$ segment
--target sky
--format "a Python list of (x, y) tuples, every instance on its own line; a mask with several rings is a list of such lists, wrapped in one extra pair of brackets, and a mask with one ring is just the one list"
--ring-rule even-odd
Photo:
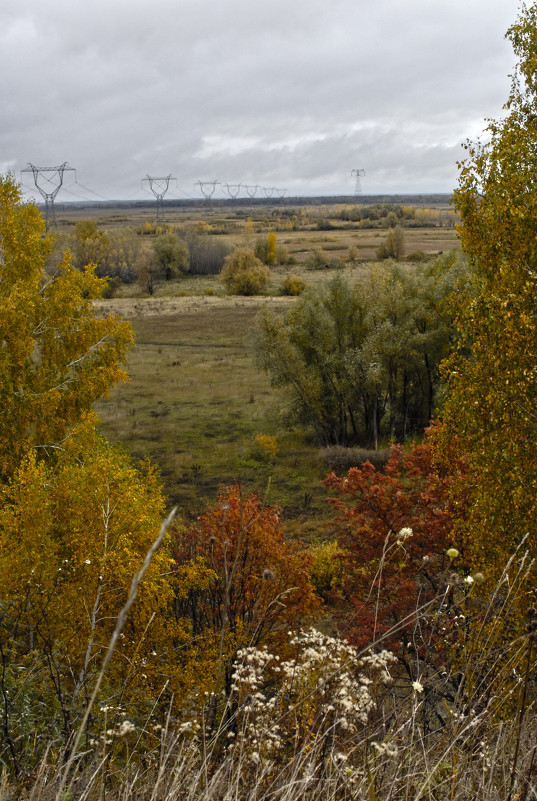
[[(457, 183), (457, 161), (464, 157), (462, 142), (480, 136), (488, 118), (501, 116), (516, 60), (504, 33), (517, 17), (518, 3), (511, 0), (191, 0), (1, 0), (0, 15), (0, 172), (12, 171), (30, 196), (36, 196), (32, 172), (20, 172), (31, 164), (40, 168), (69, 164), (56, 200), (129, 200), (153, 197), (147, 177), (171, 177), (165, 199), (203, 197), (203, 189), (223, 198), (240, 184), (240, 195), (278, 196), (353, 195), (356, 187), (353, 170), (361, 170), (360, 182), (363, 195), (451, 192)], [(40, 173), (40, 185), (49, 192), (57, 186), (58, 173)]]

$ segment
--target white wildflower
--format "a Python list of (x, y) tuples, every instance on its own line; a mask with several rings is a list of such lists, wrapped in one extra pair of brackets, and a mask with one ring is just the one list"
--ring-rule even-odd
[(400, 530), (397, 536), (397, 544), (401, 545), (403, 543), (408, 539), (413, 536), (413, 532), (412, 528), (408, 527), (404, 527), (400, 529)]
[(117, 731), (117, 735), (121, 737), (126, 735), (136, 730), (135, 726), (130, 720), (124, 719), (118, 727)]
[(415, 693), (419, 694), (423, 693), (424, 689), (423, 685), (418, 681), (414, 681), (413, 683), (412, 681), (412, 687)]
[(345, 754), (341, 752), (335, 753), (333, 758), (336, 763), (340, 764), (348, 760), (348, 755)]
[(376, 742), (372, 742), (371, 745), (377, 752), (381, 756), (396, 757), (398, 754), (398, 749), (396, 745), (392, 743), (386, 742), (380, 743)]

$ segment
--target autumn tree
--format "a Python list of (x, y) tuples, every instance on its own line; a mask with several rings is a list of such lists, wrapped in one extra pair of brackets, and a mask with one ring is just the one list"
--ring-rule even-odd
[(189, 620), (193, 641), (203, 641), (204, 637), (219, 644), (220, 654), (213, 667), (225, 659), (228, 663), (238, 647), (278, 640), (300, 619), (305, 618), (317, 608), (318, 602), (309, 578), (310, 558), (305, 550), (285, 541), (278, 508), (273, 505), (265, 505), (257, 495), (244, 493), (237, 484), (222, 490), (215, 505), (203, 513), (195, 524), (175, 537), (172, 552), (176, 565), (175, 574), (180, 581), (194, 568), (199, 570), (201, 563), (208, 571), (206, 585), (178, 592), (174, 605), (175, 617)]
[(187, 270), (189, 265), (189, 253), (187, 243), (183, 240), (179, 239), (175, 233), (168, 233), (157, 237), (153, 244), (153, 249), (156, 262), (164, 277), (167, 281), (180, 276), (183, 272)]
[(394, 228), (390, 227), (386, 238), (376, 250), (376, 255), (379, 260), (391, 258), (398, 260), (403, 257), (405, 244), (404, 239), (404, 230), (399, 224)]
[[(131, 328), (117, 317), (100, 317), (93, 303), (106, 282), (95, 277), (92, 267), (77, 271), (67, 254), (52, 275), (45, 270), (51, 241), (44, 237), (44, 225), (34, 204), (23, 204), (18, 187), (10, 177), (0, 179), (0, 399), (3, 408), (0, 423), (0, 698), (1, 712), (0, 759), (9, 758), (16, 772), (39, 758), (45, 751), (65, 744), (80, 717), (130, 585), (161, 525), (164, 503), (153, 469), (139, 470), (97, 433), (92, 404), (125, 376), (120, 366), (131, 340)], [(156, 558), (138, 595), (134, 614), (128, 622), (104, 691), (119, 700), (135, 699), (139, 709), (160, 695), (166, 666), (174, 666), (167, 649), (182, 639), (179, 629), (166, 614), (170, 602), (169, 557), (164, 549)]]
[[(23, 741), (32, 734), (35, 754), (41, 754), (55, 739), (58, 746), (66, 740), (77, 724), (99, 670), (119, 612), (127, 598), (133, 576), (158, 533), (165, 505), (153, 470), (138, 471), (127, 458), (95, 432), (94, 420), (87, 419), (59, 452), (54, 465), (38, 459), (32, 450), (17, 468), (9, 485), (0, 488), (0, 657), (3, 688), (11, 699), (3, 705), (4, 734), (19, 744), (11, 757), (24, 763)], [(172, 592), (166, 578), (170, 562), (165, 550), (157, 554), (142, 585), (108, 674), (106, 692), (142, 708), (163, 689), (163, 660), (175, 633), (165, 619)], [(29, 680), (39, 674), (39, 682)]]
[(277, 237), (274, 232), (270, 232), (264, 237), (259, 238), (256, 242), (254, 250), (256, 257), (261, 260), (265, 264), (272, 265), (276, 262), (277, 246)]
[[(427, 615), (426, 604), (446, 590), (446, 569), (451, 563), (446, 553), (452, 544), (453, 510), (448, 491), (457, 476), (461, 481), (466, 472), (465, 460), (452, 461), (449, 471), (438, 471), (433, 464), (433, 442), (439, 431), (434, 428), (434, 434), (405, 452), (400, 446), (393, 446), (385, 470), (376, 470), (370, 462), (349, 470), (342, 479), (332, 473), (325, 481), (335, 515), (332, 525), (340, 549), (334, 558), (343, 564), (342, 596), (351, 607), (343, 606), (340, 614), (342, 631), (363, 648), (382, 637), (384, 643), (391, 646), (403, 662), (410, 660), (419, 642), (422, 653), (438, 639), (437, 604)], [(453, 597), (446, 593), (445, 602)]]
[(467, 520), (457, 521), (457, 531), (478, 569), (487, 569), (495, 577), (526, 533), (532, 556), (537, 556), (537, 456), (535, 452), (537, 389), (537, 199), (535, 172), (537, 164), (537, 5), (523, 6), (518, 21), (506, 32), (519, 61), (503, 117), (487, 124), (484, 140), (466, 144), (467, 157), (460, 165), (459, 183), (454, 200), (461, 217), (459, 235), (470, 265), (474, 293), (462, 296), (457, 308), (458, 348), (444, 370), (450, 387), (444, 412), (446, 449), (455, 432), (460, 435), (461, 447), (468, 453), (472, 496), (471, 512)]
[(52, 455), (97, 399), (107, 394), (111, 386), (126, 377), (120, 365), (132, 340), (131, 327), (116, 316), (99, 316), (93, 305), (93, 299), (99, 297), (106, 281), (95, 276), (92, 267), (80, 271), (74, 268), (67, 254), (52, 276), (44, 271), (52, 243), (44, 235), (44, 226), (36, 206), (22, 202), (20, 190), (11, 178), (0, 178), (0, 344), (0, 478), (9, 478), (28, 450), (37, 448), (40, 454)]
[(109, 288), (119, 285), (120, 282), (129, 283), (133, 282), (136, 278), (140, 253), (140, 245), (139, 238), (133, 229), (126, 226), (114, 228), (105, 232), (99, 229), (96, 221), (91, 219), (77, 221), (75, 227), (74, 234), (61, 236), (58, 241), (56, 237), (54, 244), (64, 251), (68, 247), (72, 252), (74, 266), (83, 271), (87, 265), (95, 265), (95, 275), (109, 279)]

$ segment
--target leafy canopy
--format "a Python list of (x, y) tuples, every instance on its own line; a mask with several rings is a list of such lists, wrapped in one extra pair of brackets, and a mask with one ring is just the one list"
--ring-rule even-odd
[(518, 20), (507, 32), (519, 61), (502, 119), (489, 121), (483, 141), (466, 144), (467, 158), (460, 165), (460, 178), (455, 200), (461, 219), (459, 234), (472, 271), (474, 294), (460, 298), (457, 320), (459, 335), (457, 351), (445, 367), (450, 389), (444, 415), (445, 444), (459, 432), (462, 446), (469, 454), (470, 480), (460, 491), (472, 490), (470, 517), (457, 525), (460, 541), (479, 570), (486, 566), (496, 574), (524, 535), (529, 532), (532, 555), (537, 553), (537, 455), (535, 451), (537, 386), (537, 190), (535, 180), (537, 164), (537, 6), (523, 7)]
[(29, 449), (37, 447), (50, 454), (64, 439), (97, 399), (106, 394), (112, 385), (126, 377), (118, 365), (124, 359), (132, 338), (130, 326), (116, 316), (99, 317), (91, 301), (100, 296), (106, 282), (96, 277), (91, 266), (81, 271), (74, 268), (67, 253), (53, 274), (47, 274), (47, 261), (51, 248), (51, 239), (44, 236), (44, 224), (35, 205), (23, 203), (20, 190), (10, 176), (0, 178), (0, 408), (0, 478), (9, 476)]
[(433, 413), (439, 381), (439, 363), (446, 353), (451, 336), (450, 317), (443, 303), (461, 277), (461, 265), (453, 254), (436, 263), (410, 272), (392, 263), (373, 269), (358, 285), (352, 286), (341, 276), (337, 276), (326, 285), (305, 291), (283, 318), (265, 309), (259, 316), (254, 337), (255, 356), (258, 365), (269, 373), (273, 386), (283, 387), (289, 400), (290, 420), (312, 426), (319, 445), (347, 445), (352, 442), (376, 446), (382, 435), (403, 440), (410, 434), (423, 431)]

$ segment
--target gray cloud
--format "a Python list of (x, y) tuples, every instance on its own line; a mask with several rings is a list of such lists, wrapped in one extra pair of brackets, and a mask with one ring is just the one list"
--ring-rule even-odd
[[(515, 58), (503, 35), (516, 16), (511, 3), (490, 4), (489, 0), (450, 0), (449, 4), (422, 0), (284, 0), (82, 0), (77, 3), (60, 0), (16, 2), (5, 0), (0, 11), (0, 55), (2, 124), (0, 128), (0, 169), (20, 170), (30, 161), (40, 166), (68, 161), (76, 168), (80, 184), (103, 196), (120, 198), (141, 194), (140, 181), (145, 174), (175, 174), (182, 194), (196, 195), (195, 181), (204, 179), (287, 187), (290, 194), (352, 192), (351, 168), (364, 167), (363, 192), (450, 191), (456, 183), (456, 161), (461, 155), (460, 142), (482, 130), (484, 117), (500, 115)], [(66, 182), (67, 190), (89, 197), (81, 189)]]

